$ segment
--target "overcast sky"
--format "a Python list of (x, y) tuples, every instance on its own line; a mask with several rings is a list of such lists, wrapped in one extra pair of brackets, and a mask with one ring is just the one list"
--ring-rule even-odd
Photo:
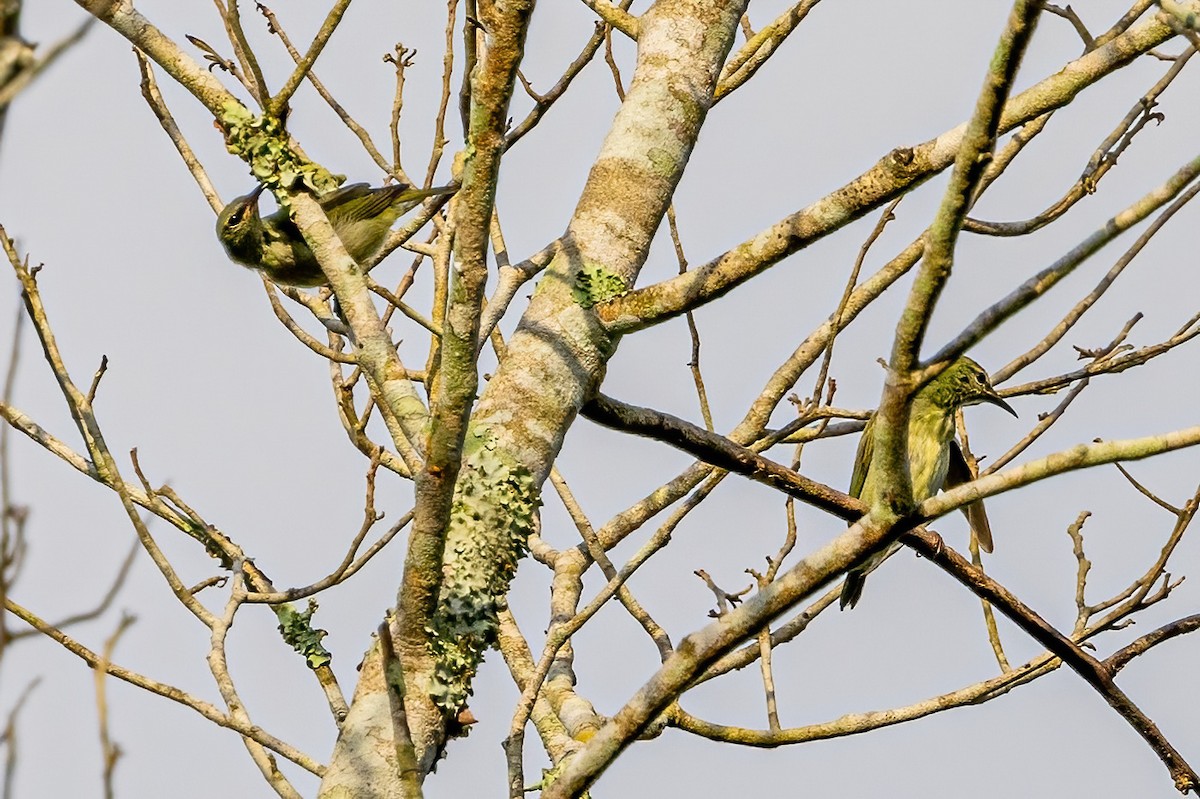
[[(68, 365), (85, 385), (104, 353), (110, 358), (96, 410), (115, 455), (137, 448), (151, 482), (170, 482), (189, 504), (235, 539), (280, 586), (306, 584), (330, 570), (361, 523), (364, 462), (346, 441), (331, 400), (327, 367), (276, 322), (256, 276), (228, 262), (213, 234), (213, 214), (139, 94), (137, 67), (126, 40), (99, 26), (11, 108), (0, 154), (0, 222), (43, 269), (38, 280)], [(967, 119), (1009, 4), (1004, 2), (848, 3), (826, 0), (752, 82), (712, 110), (675, 201), (688, 260), (697, 265), (853, 178), (892, 148), (925, 141)], [(735, 749), (674, 732), (631, 748), (599, 782), (595, 796), (755, 794), (855, 797), (1174, 796), (1163, 767), (1131, 729), (1073, 674), (1061, 671), (994, 701), (860, 736), (771, 751)], [(911, 703), (996, 675), (977, 602), (933, 566), (902, 552), (870, 579), (858, 610), (828, 614), (775, 658), (782, 723), (792, 726)], [(1108, 467), (1055, 479), (989, 502), (996, 543), (988, 571), (1061, 629), (1072, 626), (1075, 565), (1065, 528), (1086, 509), (1091, 602), (1120, 591), (1151, 564), (1174, 522)], [(787, 260), (697, 315), (707, 387), (719, 431), (735, 425), (772, 371), (833, 308), (873, 216)], [(977, 313), (1195, 156), (1198, 78), (1186, 72), (1161, 98), (1166, 123), (1146, 129), (1094, 195), (1053, 228), (1022, 240), (964, 238), (926, 347), (933, 352)], [(32, 509), (29, 560), (12, 597), (49, 620), (91, 605), (103, 592), (134, 536), (116, 498), (16, 434), (12, 438), (14, 496)], [(419, 51), (408, 77), (401, 131), (407, 170), (423, 175), (440, 84), (444, 5), (356, 1), (318, 64), (318, 75), (385, 148), (394, 73), (380, 58), (398, 41)], [(725, 588), (738, 591), (784, 539), (782, 496), (731, 477), (630, 585), (675, 641), (706, 623), (713, 597), (691, 571), (703, 567)], [(233, 734), (170, 702), (110, 680), (111, 733), (124, 751), (116, 783), (121, 798), (272, 795)], [(535, 131), (504, 158), (498, 202), (514, 262), (562, 232), (616, 107), (611, 76), (599, 57)], [(11, 647), (0, 669), (0, 714), (35, 675), (42, 678), (21, 719), (17, 797), (84, 797), (101, 792), (92, 677), (80, 661), (47, 639)], [(1137, 347), (1165, 339), (1196, 312), (1195, 207), (1184, 209), (1076, 330), (1016, 383), (1067, 371), (1077, 364), (1072, 346), (1104, 346), (1137, 311), (1146, 314), (1128, 340)], [(1094, 148), (1168, 65), (1147, 57), (1079, 97), (982, 201), (975, 215), (1007, 221), (1035, 215), (1074, 182)], [(1195, 343), (1141, 368), (1095, 382), (1026, 460), (1084, 441), (1149, 435), (1196, 424)], [(311, 676), (279, 640), (268, 611), (244, 609), (230, 638), (231, 667), (257, 724), (325, 762), (336, 732)], [(219, 703), (204, 661), (207, 631), (179, 606), (144, 555), (109, 615), (70, 632), (98, 650), (124, 608), (139, 618), (117, 649), (116, 662)], [(559, 465), (597, 526), (683, 469), (691, 459), (658, 443), (618, 435), (578, 421)], [(428, 797), (503, 795), (503, 740), (517, 694), (498, 653), (490, 654), (475, 684), (475, 729), (425, 785)], [(698, 420), (686, 325), (679, 320), (624, 339), (603, 383), (607, 394)], [(1200, 765), (1195, 673), (1200, 637), (1172, 641), (1127, 667), (1118, 681), (1194, 765)], [(613, 714), (655, 669), (657, 654), (644, 634), (615, 603), (575, 640), (580, 693)], [(323, 594), (318, 616), (345, 692), (352, 692), (357, 661), (394, 592), (404, 554), (400, 540), (349, 583)], [(861, 410), (876, 405), (902, 292), (876, 303), (836, 343), (837, 405)], [(1133, 241), (1129, 235), (971, 353), (994, 370), (1036, 342)], [(543, 92), (575, 56), (593, 27), (583, 3), (542, 2), (530, 34), (524, 74)], [(314, 159), (358, 182), (383, 180), (357, 143), (307, 86), (300, 91), (288, 127)], [(254, 186), (196, 101), (159, 74), (167, 101), (226, 201)], [(757, 666), (689, 693), (683, 706), (713, 722), (766, 727)], [(77, 447), (75, 429), (28, 329), (14, 404)], [(1020, 420), (987, 405), (967, 412), (974, 450), (996, 457), (1059, 401), (1047, 396), (1014, 399)], [(929, 222), (944, 186), (939, 178), (908, 197), (867, 261), (868, 272), (887, 261)], [(1043, 18), (1018, 80), (1019, 89), (1056, 72), (1081, 50), (1066, 20)], [(137, 7), (179, 43), (190, 33), (228, 51), (211, 5), (147, 0)], [(1152, 489), (1181, 506), (1200, 483), (1200, 453), (1184, 451), (1130, 467)], [(514, 585), (514, 613), (537, 649), (546, 622), (547, 570), (527, 560)], [(1101, 657), (1161, 623), (1196, 612), (1200, 594), (1194, 577), (1131, 628), (1096, 640)], [(83, 18), (68, 0), (27, 3), (23, 34), (33, 42), (51, 43)], [(842, 489), (848, 484), (855, 442), (850, 438), (806, 449), (804, 473)], [(217, 573), (195, 544), (159, 522), (150, 526), (188, 584)], [(798, 555), (840, 532), (838, 521), (801, 508)], [(277, 87), (286, 72), (249, 3), (243, 17)], [(548, 491), (543, 534), (555, 546), (572, 546), (576, 533)], [(379, 504), (394, 520), (411, 506), (411, 485), (382, 477)], [(678, 268), (663, 230), (639, 283), (666, 278)], [(320, 11), (275, 7), (296, 43), (308, 41)], [(15, 279), (0, 280), (0, 352), (19, 301)], [(1079, 11), (1097, 33), (1124, 10), (1119, 2), (1091, 2)], [(1023, 663), (1040, 648), (1002, 622), (1010, 662)], [(406, 364), (423, 365), (426, 341), (413, 326), (400, 350)], [(1200, 548), (1185, 539), (1170, 573), (1195, 575)], [(936, 525), (952, 547), (966, 549), (966, 525), (956, 517)], [(611, 554), (621, 564), (654, 529), (655, 521)], [(752, 3), (756, 29), (785, 4)], [(315, 794), (316, 780), (284, 763), (302, 793)], [(541, 753), (531, 729), (526, 776), (534, 780)], [(616, 49), (628, 81), (634, 48), (622, 39)], [(512, 330), (527, 291), (521, 291), (504, 329)], [(519, 97), (512, 116), (522, 119), (530, 101)], [(387, 281), (409, 265), (395, 256)], [(424, 275), (410, 296), (428, 297)], [(603, 585), (592, 574), (585, 600)]]

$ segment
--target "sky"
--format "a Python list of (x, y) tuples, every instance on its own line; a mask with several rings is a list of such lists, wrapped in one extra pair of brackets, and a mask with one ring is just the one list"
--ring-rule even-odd
[[(280, 586), (307, 584), (337, 564), (361, 521), (364, 462), (346, 441), (331, 401), (327, 367), (275, 321), (256, 276), (228, 261), (213, 233), (213, 214), (139, 94), (137, 66), (126, 41), (99, 25), (12, 106), (0, 151), (0, 222), (34, 263), (53, 327), (76, 381), (86, 385), (104, 354), (110, 361), (95, 404), (110, 447), (131, 479), (127, 453), (134, 446), (152, 483), (167, 483), (249, 552)], [(844, 4), (823, 2), (754, 80), (712, 110), (675, 199), (683, 245), (692, 264), (702, 263), (861, 173), (892, 148), (925, 141), (967, 119), (1009, 4), (946, 2)], [(1129, 728), (1075, 675), (1061, 671), (988, 703), (845, 739), (760, 752), (711, 743), (674, 731), (633, 747), (599, 780), (594, 796), (634, 796), (670, 790), (701, 797), (786, 791), (846, 797), (1174, 796), (1162, 765)], [(916, 702), (996, 675), (977, 602), (930, 565), (902, 552), (872, 577), (854, 613), (830, 613), (774, 658), (785, 727)], [(1109, 467), (1064, 476), (988, 502), (997, 545), (988, 572), (1059, 627), (1072, 625), (1075, 566), (1066, 527), (1086, 509), (1091, 602), (1122, 590), (1154, 560), (1173, 522)], [(697, 314), (706, 384), (718, 430), (733, 427), (773, 370), (831, 310), (876, 214), (790, 258)], [(1165, 122), (1145, 129), (1100, 186), (1059, 224), (1023, 239), (964, 238), (926, 345), (931, 353), (978, 313), (1195, 156), (1197, 76), (1186, 71), (1161, 99)], [(91, 606), (105, 589), (134, 536), (116, 498), (19, 436), (12, 436), (14, 496), (31, 509), (29, 559), (12, 597), (49, 620)], [(407, 170), (423, 175), (440, 85), (443, 8), (357, 0), (317, 66), (320, 78), (385, 148), (394, 72), (381, 58), (398, 40), (415, 49), (400, 128)], [(783, 497), (731, 476), (629, 585), (676, 641), (707, 623), (713, 597), (691, 571), (702, 567), (731, 592), (783, 542)], [(617, 106), (609, 71), (598, 57), (536, 130), (505, 156), (497, 201), (513, 261), (535, 252), (562, 232)], [(93, 678), (80, 661), (47, 639), (14, 644), (0, 665), (0, 713), (6, 713), (32, 678), (41, 677), (20, 719), (16, 797), (88, 796), (101, 790)], [(234, 735), (163, 699), (110, 679), (110, 732), (123, 751), (115, 783), (122, 797), (272, 796)], [(1101, 347), (1138, 311), (1145, 315), (1128, 338), (1137, 347), (1163, 340), (1195, 313), (1194, 207), (1183, 210), (1064, 341), (1015, 383), (1076, 369), (1075, 347)], [(982, 219), (1025, 219), (1055, 201), (1077, 177), (1093, 149), (1167, 66), (1145, 57), (1073, 102), (975, 209)], [(1195, 424), (1195, 343), (1123, 375), (1097, 379), (1023, 462), (1081, 442), (1161, 433)], [(125, 611), (138, 617), (117, 648), (114, 661), (219, 703), (205, 664), (206, 632), (176, 601), (143, 555), (108, 615), (69, 632), (99, 649)], [(324, 762), (336, 733), (310, 675), (278, 638), (269, 612), (246, 609), (230, 635), (231, 668), (257, 724)], [(559, 466), (597, 526), (682, 470), (691, 459), (663, 444), (616, 434), (581, 420), (571, 429)], [(602, 385), (606, 394), (699, 421), (686, 324), (678, 320), (624, 339)], [(498, 653), (488, 655), (470, 707), (481, 721), (426, 783), (427, 797), (503, 795), (503, 740), (517, 694)], [(575, 639), (579, 689), (603, 713), (614, 713), (654, 670), (658, 655), (635, 623), (614, 603)], [(345, 692), (352, 692), (358, 658), (394, 593), (404, 553), (399, 539), (349, 583), (322, 594), (318, 616)], [(1184, 754), (1200, 761), (1193, 672), (1200, 639), (1182, 637), (1133, 662), (1117, 680)], [(877, 403), (902, 291), (875, 303), (836, 343), (837, 405), (866, 410)], [(1132, 238), (1128, 235), (971, 352), (993, 370), (1032, 345), (1097, 281)], [(541, 3), (530, 33), (523, 73), (540, 92), (550, 86), (593, 30), (584, 4)], [(307, 86), (299, 91), (288, 127), (314, 159), (353, 179), (379, 183), (383, 176)], [(254, 186), (243, 164), (226, 152), (203, 107), (159, 74), (167, 103), (226, 201)], [(77, 447), (78, 437), (30, 330), (25, 331), (14, 405)], [(683, 707), (713, 722), (766, 727), (756, 666), (688, 693)], [(1013, 399), (1019, 420), (986, 406), (967, 411), (975, 452), (1000, 455), (1060, 399), (1035, 395)], [(1017, 82), (1018, 90), (1052, 74), (1080, 53), (1080, 41), (1065, 19), (1043, 18)], [(908, 196), (866, 262), (877, 269), (930, 222), (945, 176)], [(177, 42), (189, 33), (228, 51), (212, 6), (148, 0), (137, 7)], [(1139, 480), (1178, 506), (1197, 490), (1200, 454), (1184, 451), (1129, 467)], [(512, 609), (536, 648), (546, 623), (547, 570), (527, 560), (513, 585)], [(1096, 640), (1103, 656), (1158, 625), (1195, 612), (1200, 594), (1193, 577), (1131, 627)], [(33, 42), (51, 43), (83, 19), (73, 2), (27, 3), (23, 34)], [(804, 473), (838, 488), (848, 485), (855, 441), (843, 438), (805, 450)], [(217, 573), (197, 546), (159, 522), (150, 528), (189, 584)], [(273, 86), (287, 74), (279, 49), (248, 6), (243, 15)], [(798, 555), (838, 534), (840, 523), (801, 507)], [(576, 535), (558, 501), (547, 495), (542, 528), (551, 545), (572, 546)], [(669, 277), (678, 267), (664, 228), (638, 285)], [(378, 504), (394, 520), (412, 504), (409, 484), (381, 477)], [(274, 8), (296, 43), (319, 25), (320, 8)], [(0, 345), (6, 345), (19, 298), (15, 279), (0, 281)], [(1124, 11), (1119, 3), (1093, 2), (1080, 12), (1095, 33)], [(1021, 664), (1040, 648), (1002, 621), (1010, 661)], [(425, 339), (397, 323), (406, 364), (424, 363)], [(1194, 575), (1200, 550), (1185, 538), (1169, 572)], [(934, 525), (954, 548), (966, 549), (966, 525), (957, 517)], [(611, 554), (622, 564), (662, 520), (658, 518)], [(315, 795), (316, 780), (285, 763), (302, 794)], [(615, 52), (627, 82), (634, 48), (618, 39)], [(784, 6), (752, 3), (756, 29)], [(526, 775), (542, 761), (531, 729)], [(522, 291), (502, 329), (512, 331), (527, 291)], [(530, 100), (518, 97), (512, 115), (522, 119)], [(603, 586), (590, 574), (584, 601)], [(423, 274), (411, 296), (429, 297)], [(390, 280), (409, 260), (392, 257)]]

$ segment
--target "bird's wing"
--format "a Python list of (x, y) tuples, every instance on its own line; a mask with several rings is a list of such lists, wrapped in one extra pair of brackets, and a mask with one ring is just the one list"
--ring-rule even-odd
[(368, 195), (372, 190), (369, 184), (364, 182), (349, 184), (341, 187), (321, 196), (319, 200), (323, 208), (327, 213), (349, 201)]
[(434, 196), (452, 194), (458, 190), (458, 186), (450, 185), (422, 189), (407, 183), (397, 183), (373, 189), (364, 183), (344, 187), (321, 198), (321, 205), (336, 226), (383, 219), (389, 225), (402, 214), (413, 208), (423, 199)]
[[(355, 184), (341, 189), (321, 199), (322, 206), (336, 226), (351, 223), (377, 219), (387, 213), (403, 195), (412, 192), (414, 187), (407, 184), (398, 183), (378, 188), (372, 188), (365, 184)], [(392, 216), (390, 221), (394, 221), (397, 216)]]
[(859, 440), (849, 491), (849, 495), (860, 499), (873, 455), (873, 427), (875, 418), (873, 414), (868, 421)]
[[(861, 498), (873, 451), (873, 432), (874, 414), (867, 422), (859, 441), (849, 491), (850, 497)], [(840, 600), (840, 609), (853, 608), (861, 597), (866, 575), (873, 567), (865, 566), (850, 570), (846, 573)]]
[[(970, 503), (962, 508), (982, 550), (989, 553), (993, 552), (993, 537), (982, 500)], [(975, 478), (956, 440), (951, 440), (950, 445), (948, 469), (943, 488), (948, 489), (970, 482)]]

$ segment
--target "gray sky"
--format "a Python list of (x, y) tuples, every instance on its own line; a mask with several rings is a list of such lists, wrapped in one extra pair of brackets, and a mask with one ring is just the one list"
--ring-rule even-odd
[[(256, 276), (228, 262), (214, 236), (212, 214), (137, 90), (137, 67), (124, 39), (99, 26), (13, 106), (0, 153), (0, 221), (33, 261), (60, 344), (77, 381), (85, 383), (105, 353), (111, 361), (96, 406), (112, 451), (136, 448), (152, 482), (170, 482), (190, 504), (239, 542), (280, 586), (310, 583), (337, 563), (361, 521), (363, 464), (337, 423), (325, 366), (275, 322)], [(755, 80), (713, 109), (676, 199), (684, 247), (697, 265), (857, 175), (890, 149), (932, 138), (968, 117), (1008, 3), (846, 3), (826, 0)], [(1076, 676), (1062, 671), (990, 703), (851, 738), (762, 752), (718, 745), (673, 731), (631, 749), (599, 782), (595, 796), (646, 796), (662, 789), (710, 797), (761, 792), (863, 797), (971, 796), (1174, 796), (1161, 764), (1120, 718)], [(910, 703), (996, 674), (976, 603), (933, 566), (902, 552), (872, 577), (855, 613), (829, 613), (775, 658), (783, 724), (791, 726)], [(988, 571), (1060, 628), (1072, 623), (1075, 563), (1065, 528), (1085, 508), (1092, 602), (1124, 588), (1152, 562), (1173, 523), (1109, 467), (1056, 479), (989, 502), (997, 546)], [(875, 215), (787, 260), (699, 314), (706, 382), (719, 430), (733, 426), (774, 368), (831, 310)], [(930, 335), (929, 352), (1004, 293), (1195, 156), (1198, 77), (1187, 72), (1161, 98), (1166, 124), (1146, 129), (1094, 195), (1053, 228), (1020, 240), (964, 238)], [(13, 437), (15, 497), (32, 508), (29, 561), (13, 598), (50, 620), (94, 603), (134, 537), (116, 498), (18, 436)], [(675, 640), (706, 623), (712, 597), (690, 571), (705, 567), (725, 589), (739, 590), (784, 537), (782, 497), (731, 477), (630, 585)], [(385, 145), (393, 71), (378, 60), (398, 40), (419, 51), (408, 81), (401, 133), (409, 173), (423, 174), (440, 83), (443, 7), (358, 1), (317, 68), (341, 102)], [(116, 784), (122, 797), (271, 796), (234, 735), (171, 703), (110, 680), (112, 734), (124, 751)], [(543, 123), (505, 158), (498, 201), (514, 261), (561, 233), (616, 107), (609, 73), (598, 58)], [(0, 713), (35, 675), (43, 678), (22, 716), (17, 797), (90, 796), (101, 790), (92, 678), (79, 661), (46, 639), (10, 648), (0, 671)], [(1195, 207), (1178, 216), (1065, 341), (1017, 382), (1065, 372), (1076, 364), (1071, 346), (1101, 347), (1139, 310), (1146, 315), (1129, 339), (1137, 347), (1166, 338), (1196, 312)], [(1033, 216), (1073, 183), (1095, 146), (1167, 67), (1148, 57), (1078, 98), (982, 201), (976, 216), (1006, 220)], [(1026, 460), (1090, 439), (1135, 437), (1195, 424), (1195, 344), (1122, 376), (1098, 379)], [(324, 762), (335, 728), (300, 660), (280, 643), (269, 612), (245, 609), (231, 635), (231, 666), (256, 723)], [(139, 617), (116, 651), (119, 663), (219, 703), (204, 662), (208, 639), (143, 557), (116, 604)], [(616, 435), (581, 420), (570, 432), (560, 468), (598, 525), (691, 462), (665, 445)], [(517, 694), (497, 653), (482, 667), (471, 706), (480, 722), (426, 785), (430, 797), (502, 795), (504, 738)], [(685, 323), (679, 320), (624, 340), (603, 385), (607, 394), (698, 420)], [(1172, 641), (1126, 668), (1118, 681), (1184, 754), (1200, 765), (1194, 674), (1200, 638)], [(580, 690), (603, 713), (614, 713), (657, 664), (651, 642), (615, 604), (575, 639)], [(404, 553), (399, 540), (354, 580), (322, 595), (319, 615), (345, 691), (352, 691), (357, 660), (394, 591)], [(837, 405), (863, 409), (876, 404), (901, 293), (873, 305), (836, 344)], [(1036, 342), (1133, 241), (1129, 235), (971, 353), (993, 370)], [(525, 75), (545, 91), (592, 31), (582, 3), (541, 3), (530, 37)], [(305, 86), (288, 126), (313, 158), (355, 180), (382, 181), (352, 137)], [(226, 200), (252, 188), (244, 164), (227, 154), (204, 109), (159, 75), (170, 107)], [(714, 722), (766, 727), (757, 666), (689, 693), (683, 706)], [(73, 444), (78, 438), (28, 329), (15, 405)], [(986, 406), (967, 412), (976, 452), (999, 455), (1059, 398), (1018, 398), (1019, 421)], [(1053, 73), (1079, 53), (1079, 41), (1064, 19), (1044, 18), (1022, 70), (1019, 88)], [(945, 180), (937, 179), (905, 200), (865, 267), (878, 268), (929, 222)], [(211, 6), (147, 0), (137, 7), (179, 42), (187, 32), (228, 50)], [(1130, 467), (1142, 481), (1176, 505), (1189, 498), (1200, 476), (1200, 453), (1182, 452)], [(514, 613), (535, 644), (546, 623), (546, 570), (527, 560), (514, 585)], [(1129, 630), (1098, 639), (1101, 657), (1157, 625), (1196, 611), (1200, 591), (1191, 580)], [(836, 487), (848, 484), (854, 440), (809, 447), (803, 471)], [(28, 3), (24, 34), (50, 43), (82, 18), (72, 2)], [(160, 523), (151, 528), (188, 583), (216, 573), (197, 547)], [(841, 531), (839, 522), (801, 508), (799, 555)], [(571, 545), (576, 534), (548, 491), (544, 535), (555, 546)], [(379, 503), (393, 520), (411, 505), (409, 485), (383, 477)], [(639, 282), (664, 279), (678, 268), (663, 234)], [(320, 15), (277, 5), (293, 41), (306, 41)], [(14, 279), (0, 283), (0, 345), (7, 340), (18, 293)], [(70, 633), (98, 649), (117, 621), (118, 610)], [(1120, 3), (1095, 2), (1080, 11), (1096, 33), (1122, 12)], [(1040, 648), (1002, 622), (1011, 663), (1022, 663)], [(1170, 573), (1195, 574), (1200, 550), (1185, 539)], [(424, 363), (424, 340), (414, 326), (400, 351), (407, 364)], [(957, 517), (936, 525), (954, 548), (965, 549), (966, 527)], [(261, 51), (278, 54), (249, 6), (243, 14)], [(621, 564), (654, 528), (654, 522), (611, 554)], [(753, 3), (756, 28), (785, 5)], [(624, 79), (632, 73), (632, 45), (618, 42)], [(535, 776), (539, 753), (531, 730), (527, 776)], [(285, 765), (305, 794), (317, 783)], [(285, 73), (276, 57), (267, 77), (276, 87)], [(409, 260), (397, 256), (387, 275), (399, 275)]]

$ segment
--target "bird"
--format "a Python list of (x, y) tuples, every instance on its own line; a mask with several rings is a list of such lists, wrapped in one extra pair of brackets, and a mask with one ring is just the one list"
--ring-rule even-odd
[[(285, 209), (264, 217), (260, 216), (257, 202), (265, 186), (260, 185), (251, 192), (233, 200), (218, 215), (216, 233), (231, 260), (263, 273), (277, 284), (300, 287), (327, 286), (327, 280), (314, 255)], [(342, 187), (320, 197), (318, 201), (349, 255), (361, 264), (380, 251), (391, 226), (398, 218), (427, 197), (452, 193), (458, 189), (454, 186), (421, 189), (403, 182), (374, 189), (364, 182)]]
[[(907, 456), (914, 502), (918, 503), (947, 488), (971, 481), (973, 477), (955, 437), (955, 414), (960, 407), (990, 402), (1016, 416), (1016, 412), (994, 389), (985, 370), (970, 357), (960, 356), (940, 374), (918, 390), (912, 400), (908, 427)], [(871, 506), (883, 487), (870, 470), (873, 453), (874, 414), (871, 416), (859, 441), (849, 494)], [(862, 565), (847, 572), (840, 599), (840, 609), (854, 608), (861, 596), (866, 576), (888, 555), (889, 547), (871, 555)], [(976, 501), (962, 508), (981, 549), (990, 553), (993, 549), (992, 534), (982, 502)]]

